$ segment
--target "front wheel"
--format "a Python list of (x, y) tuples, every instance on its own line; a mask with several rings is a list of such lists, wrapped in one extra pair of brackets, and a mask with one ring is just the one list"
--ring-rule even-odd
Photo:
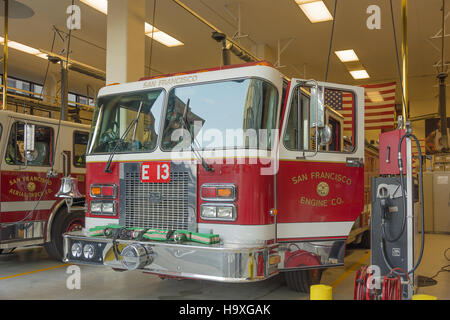
[(319, 284), (321, 279), (322, 273), (322, 269), (312, 269), (308, 270), (302, 270), (288, 271), (284, 272), (286, 283), (289, 289), (297, 292), (310, 293), (310, 286), (313, 285)]
[(69, 213), (67, 207), (63, 207), (57, 215), (51, 227), (51, 237), (50, 242), (45, 243), (45, 248), (48, 254), (53, 258), (60, 261), (63, 259), (63, 234), (67, 232), (75, 231), (83, 229), (84, 223), (84, 212), (77, 211)]
[(371, 247), (371, 235), (369, 230), (367, 230), (362, 234), (361, 241), (358, 246), (359, 248), (366, 249), (370, 249)]

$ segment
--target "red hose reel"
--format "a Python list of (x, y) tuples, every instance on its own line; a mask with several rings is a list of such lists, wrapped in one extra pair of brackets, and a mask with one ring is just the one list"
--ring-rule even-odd
[(388, 275), (384, 276), (382, 281), (381, 290), (374, 287), (373, 284), (373, 275), (374, 271), (369, 269), (369, 266), (362, 266), (356, 273), (354, 291), (354, 300), (402, 300), (402, 289), (401, 276), (394, 271), (399, 271), (407, 275), (405, 271), (398, 268), (393, 269)]

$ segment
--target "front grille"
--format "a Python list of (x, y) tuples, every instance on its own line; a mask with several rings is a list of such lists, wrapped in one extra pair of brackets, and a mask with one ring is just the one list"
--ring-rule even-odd
[(171, 165), (170, 183), (142, 183), (140, 177), (140, 164), (132, 163), (124, 163), (121, 171), (119, 207), (120, 223), (128, 227), (157, 228), (171, 230), (191, 230), (195, 229), (195, 195), (192, 191), (195, 186), (195, 175), (192, 174), (192, 167), (183, 165)]

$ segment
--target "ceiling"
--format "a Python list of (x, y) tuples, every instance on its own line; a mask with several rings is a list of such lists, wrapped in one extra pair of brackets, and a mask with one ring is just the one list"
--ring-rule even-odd
[[(303, 77), (324, 80), (325, 76), (332, 22), (311, 24), (293, 0), (181, 0), (188, 6), (229, 36), (233, 36), (238, 30), (237, 14), (239, 3), (241, 12), (241, 33), (248, 36), (236, 40), (249, 50), (257, 44), (265, 44), (271, 49), (273, 56), (277, 55), (278, 40), (284, 46), (289, 40), (293, 39), (282, 53), (280, 71), (291, 77)], [(338, 1), (332, 50), (327, 81), (349, 84), (373, 83), (398, 79), (389, 0), (376, 1), (370, 0), (347, 0)], [(192, 16), (171, 0), (156, 0), (155, 22), (153, 16), (154, 0), (146, 0), (147, 21), (183, 42), (184, 46), (168, 48), (154, 41), (151, 60), (152, 74), (176, 72), (221, 65), (220, 45), (211, 38), (211, 29)], [(437, 71), (433, 66), (440, 58), (441, 39), (430, 40), (441, 28), (441, 10), (442, 0), (415, 0), (408, 2), (409, 88), (411, 101), (415, 99), (435, 99), (438, 91), (435, 78)], [(18, 0), (33, 9), (35, 13), (30, 19), (9, 19), (9, 38), (30, 46), (50, 51), (54, 34), (52, 25), (66, 33), (67, 8), (72, 0)], [(70, 58), (105, 71), (106, 61), (106, 16), (76, 0), (81, 9), (81, 30), (72, 31)], [(46, 60), (11, 49), (9, 53), (8, 74), (42, 83), (47, 65)], [(371, 77), (365, 80), (354, 80), (333, 52), (352, 48)], [(86, 95), (87, 85), (97, 89), (105, 84), (101, 81), (71, 71), (68, 86), (73, 91)], [(367, 7), (375, 3), (381, 8), (381, 30), (370, 30), (366, 27)], [(399, 51), (401, 47), (400, 4), (402, 0), (393, 0)], [(53, 51), (59, 54), (65, 45), (57, 35)], [(146, 66), (150, 67), (150, 39), (146, 36)], [(330, 11), (334, 9), (334, 0), (324, 0)], [(50, 64), (50, 71), (58, 75), (58, 67)], [(445, 39), (445, 47), (450, 49), (450, 36)], [(450, 31), (450, 17), (445, 24)], [(446, 60), (450, 59), (447, 48)], [(450, 2), (446, 11), (450, 12)], [(3, 22), (0, 29), (3, 35)]]

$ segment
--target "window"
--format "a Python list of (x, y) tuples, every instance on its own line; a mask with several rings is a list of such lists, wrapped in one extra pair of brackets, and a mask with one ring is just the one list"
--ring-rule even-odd
[(34, 92), (34, 95), (32, 95), (36, 98), (41, 99), (41, 94), (43, 94), (43, 88), (42, 86), (37, 84), (33, 84), (32, 86), (33, 88), (34, 89), (30, 90)]
[[(331, 136), (328, 144), (319, 145), (317, 150), (327, 152), (352, 152), (354, 148), (346, 148), (346, 141), (353, 142), (353, 137), (355, 128), (354, 117), (354, 93), (331, 89), (325, 89), (324, 100), (325, 105), (324, 110), (324, 124), (329, 127)], [(315, 127), (311, 127), (310, 115), (314, 110), (310, 109), (316, 106), (311, 106), (310, 97), (310, 93), (307, 87), (298, 87), (293, 90), (290, 108), (283, 139), (284, 146), (289, 150), (316, 151), (316, 131)]]
[(35, 130), (34, 151), (28, 156), (28, 160), (25, 159), (24, 148), (24, 122), (15, 122), (12, 126), (6, 153), (5, 158), (7, 164), (14, 165), (48, 166), (50, 166), (52, 147), (53, 129), (49, 127), (35, 125)]
[(75, 94), (69, 93), (68, 96), (68, 105), (71, 106), (76, 106), (76, 104), (75, 103), (77, 98)]
[[(29, 97), (36, 98), (41, 100), (42, 89), (42, 85), (30, 81), (14, 78), (9, 76), (7, 81), (8, 87), (8, 92), (18, 95)], [(4, 75), (0, 74), (0, 83), (3, 84), (3, 76)], [(21, 90), (15, 90), (14, 88), (19, 89)]]
[(89, 98), (88, 101), (88, 105), (91, 106), (95, 106), (95, 100), (91, 98)]
[[(115, 149), (118, 152), (132, 152), (151, 151), (155, 149), (157, 143), (159, 128), (159, 124), (165, 95), (162, 89), (149, 90), (116, 94), (100, 97), (96, 106), (93, 119), (97, 119), (98, 124), (93, 123), (91, 130), (92, 132), (92, 142), (90, 148), (90, 152), (97, 153), (111, 152)], [(92, 131), (94, 127), (98, 127), (98, 131)]]
[(342, 138), (344, 118), (337, 113), (331, 114), (327, 108), (328, 125), (331, 130), (331, 142), (326, 146), (322, 146), (322, 150), (331, 151), (343, 151), (343, 142)]
[(89, 133), (85, 132), (80, 132), (76, 131), (74, 132), (73, 151), (73, 163), (75, 167), (79, 167), (84, 168), (86, 167), (86, 161), (85, 157), (87, 145), (88, 143)]
[(88, 105), (88, 98), (83, 96), (77, 96), (77, 102), (81, 104)]
[(245, 148), (252, 149), (261, 148), (265, 149), (271, 147), (271, 130), (276, 128), (276, 123), (278, 96), (278, 91), (273, 85), (266, 81), (259, 79), (237, 79), (224, 81), (207, 83), (178, 87), (171, 90), (169, 94), (168, 103), (165, 119), (161, 148), (166, 151), (177, 149), (189, 149), (191, 141), (182, 134), (178, 129), (189, 131), (191, 137), (195, 137), (198, 143), (197, 148), (205, 149)]
[(285, 147), (290, 150), (310, 150), (314, 146), (315, 140), (310, 138), (312, 130), (310, 129), (309, 122), (310, 100), (308, 93), (299, 87), (297, 87), (294, 91), (291, 102), (291, 108), (290, 108), (288, 120), (283, 140)]

